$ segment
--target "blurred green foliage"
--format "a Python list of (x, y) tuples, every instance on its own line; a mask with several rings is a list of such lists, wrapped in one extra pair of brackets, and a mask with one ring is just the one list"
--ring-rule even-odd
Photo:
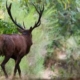
[[(63, 46), (64, 42), (65, 42), (71, 37), (75, 38), (79, 44), (80, 39), (79, 41), (80, 29), (79, 25), (80, 25), (79, 21), (80, 17), (79, 16), (80, 12), (79, 9), (79, 5), (78, 7), (79, 3), (76, 1), (78, 0), (72, 0), (74, 1), (68, 0), (62, 1), (58, 0), (56, 1), (52, 1), (54, 2), (53, 5), (53, 6), (50, 5), (50, 8), (48, 10), (51, 8), (52, 8), (51, 11), (48, 12), (51, 13), (52, 11), (51, 17), (52, 18), (48, 19), (49, 25), (48, 24), (49, 27), (47, 29), (49, 33), (49, 39), (52, 41), (51, 45), (54, 45), (51, 47), (53, 48), (53, 46), (56, 46), (58, 47), (61, 43)], [(53, 7), (54, 5), (54, 8), (51, 7)], [(52, 12), (53, 11), (55, 12)]]
[[(51, 61), (52, 58), (53, 63), (55, 60), (55, 55), (58, 53), (56, 53), (57, 48), (64, 52), (65, 55), (67, 55), (67, 57), (66, 61), (64, 60), (67, 65), (65, 66), (68, 66), (68, 70), (71, 66), (73, 67), (74, 65), (76, 67), (74, 72), (74, 69), (72, 69), (72, 72), (68, 72), (66, 73), (65, 70), (67, 70), (62, 68), (62, 72), (60, 74), (62, 73), (62, 76), (60, 77), (65, 77), (66, 74), (68, 76), (68, 74), (71, 75), (75, 76), (74, 73), (76, 73), (79, 77), (78, 73), (80, 72), (78, 67), (79, 67), (80, 51), (80, 25), (79, 27), (80, 23), (79, 24), (80, 16), (80, 9), (79, 11), (80, 7), (80, 1), (78, 0), (53, 0), (48, 7), (47, 11), (50, 11), (48, 12), (46, 17), (47, 21), (46, 23), (47, 23), (46, 33), (48, 34), (49, 42), (47, 46), (47, 56), (45, 60), (45, 64), (46, 62), (47, 61)], [(75, 59), (76, 60), (77, 58), (77, 65), (76, 63)], [(50, 62), (46, 63), (49, 64), (50, 64)], [(74, 60), (71, 59), (74, 58)], [(48, 58), (50, 60), (47, 60)], [(61, 60), (60, 63), (62, 63)], [(73, 64), (73, 66), (72, 65), (69, 64)], [(49, 16), (50, 13), (50, 18)], [(53, 64), (54, 66), (54, 62)]]
[(9, 34), (14, 33), (12, 34), (17, 33), (17, 31), (14, 25), (8, 22), (6, 22), (0, 19), (0, 33), (3, 34)]

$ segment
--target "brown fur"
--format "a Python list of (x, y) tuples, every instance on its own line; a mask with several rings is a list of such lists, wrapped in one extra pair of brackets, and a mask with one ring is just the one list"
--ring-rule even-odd
[(17, 68), (20, 76), (21, 76), (21, 71), (19, 66), (20, 60), (21, 62), (22, 57), (29, 53), (31, 45), (32, 45), (32, 37), (30, 33), (30, 35), (28, 34), (25, 35), (21, 34), (23, 35), (18, 34), (14, 34), (10, 35), (2, 34), (4, 35), (0, 35), (0, 55), (5, 56), (5, 57), (1, 65), (6, 77), (8, 77), (7, 73), (5, 69), (5, 65), (11, 57), (12, 58), (15, 60), (15, 64), (14, 77), (16, 73)]
[[(5, 56), (8, 55), (14, 59), (14, 58), (17, 58), (17, 56), (22, 56), (23, 57), (23, 54), (25, 55), (25, 52), (26, 54), (28, 53), (32, 44), (32, 37), (30, 37), (29, 35), (19, 35), (19, 34), (6, 35), (6, 34), (0, 35), (0, 55), (4, 55)], [(18, 53), (23, 53), (22, 55)], [(31, 38), (29, 39), (29, 38)], [(15, 56), (15, 55), (17, 55)], [(30, 40), (31, 39), (31, 40)], [(29, 48), (28, 48), (29, 47)]]

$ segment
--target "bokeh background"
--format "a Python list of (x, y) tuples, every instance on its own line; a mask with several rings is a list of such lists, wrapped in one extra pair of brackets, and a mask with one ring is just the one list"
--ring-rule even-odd
[[(43, 4), (45, 8), (41, 21), (41, 25), (33, 31), (33, 44), (29, 53), (29, 54), (24, 57), (21, 62), (20, 65), (22, 71), (22, 75), (25, 79), (25, 80), (30, 78), (35, 79), (53, 79), (60, 80), (58, 79), (64, 80), (73, 79), (73, 78), (78, 80), (80, 75), (80, 0), (7, 0), (8, 4), (12, 3), (12, 7), (11, 11), (14, 18), (16, 18), (18, 23), (23, 24), (23, 20), (27, 29), (34, 25), (38, 18), (38, 15), (31, 3), (34, 3), (38, 8), (43, 6)], [(10, 19), (7, 13), (6, 8), (6, 0), (0, 0), (0, 34), (19, 34), (19, 33), (16, 28), (16, 27)], [(14, 60), (12, 59), (10, 59), (6, 66), (7, 73), (11, 76), (12, 72), (13, 74), (14, 64)], [(0, 66), (0, 76), (2, 80), (4, 80), (4, 74)], [(5, 56), (1, 56), (0, 59), (0, 65), (3, 60)]]

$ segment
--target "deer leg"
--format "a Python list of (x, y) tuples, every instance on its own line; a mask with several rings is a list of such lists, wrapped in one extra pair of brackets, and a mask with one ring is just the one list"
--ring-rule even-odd
[[(20, 78), (21, 78), (21, 72), (19, 64), (17, 68)], [(15, 58), (15, 62), (16, 64), (16, 60)]]
[(17, 70), (18, 68), (18, 72), (21, 79), (21, 72), (19, 64)]
[(21, 58), (17, 58), (15, 65), (14, 71), (14, 75), (12, 76), (15, 76), (18, 69), (19, 76), (20, 75), (21, 77), (21, 71), (19, 65), (19, 64), (21, 60)]
[(8, 77), (7, 73), (5, 69), (5, 65), (8, 61), (10, 58), (9, 57), (5, 57), (1, 65), (1, 66), (6, 78), (8, 78)]

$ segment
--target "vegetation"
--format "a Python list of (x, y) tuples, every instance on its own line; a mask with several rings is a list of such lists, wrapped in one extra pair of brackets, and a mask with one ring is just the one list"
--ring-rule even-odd
[[(79, 77), (80, 73), (79, 67), (80, 65), (80, 21), (80, 0), (8, 0), (8, 3), (12, 2), (13, 3), (12, 8), (12, 13), (13, 15), (21, 25), (23, 21), (28, 29), (29, 27), (34, 25), (35, 21), (36, 21), (38, 16), (34, 8), (31, 4), (32, 3), (36, 4), (37, 7), (40, 6), (44, 5), (45, 6), (45, 10), (41, 21), (42, 21), (41, 25), (37, 29), (33, 31), (33, 45), (29, 54), (22, 59), (21, 64), (20, 64), (23, 71), (22, 71), (24, 75), (41, 78), (43, 78), (40, 76), (42, 71), (46, 70), (46, 68), (48, 68), (52, 71), (54, 72), (56, 69), (57, 67), (58, 73), (56, 76), (52, 75), (51, 78), (57, 78), (55, 77), (62, 78), (70, 78), (75, 77), (73, 78)], [(14, 34), (18, 33), (19, 34), (16, 28), (16, 27), (11, 21), (8, 15), (5, 7), (6, 1), (4, 0), (0, 0), (0, 34)], [(11, 74), (12, 68), (13, 70), (14, 61), (12, 60), (10, 60), (6, 66), (7, 68), (8, 73)], [(0, 61), (1, 63), (4, 57), (0, 57)], [(0, 75), (4, 75), (3, 74), (1, 71), (1, 67), (0, 69)], [(61, 58), (58, 56), (61, 55)]]

